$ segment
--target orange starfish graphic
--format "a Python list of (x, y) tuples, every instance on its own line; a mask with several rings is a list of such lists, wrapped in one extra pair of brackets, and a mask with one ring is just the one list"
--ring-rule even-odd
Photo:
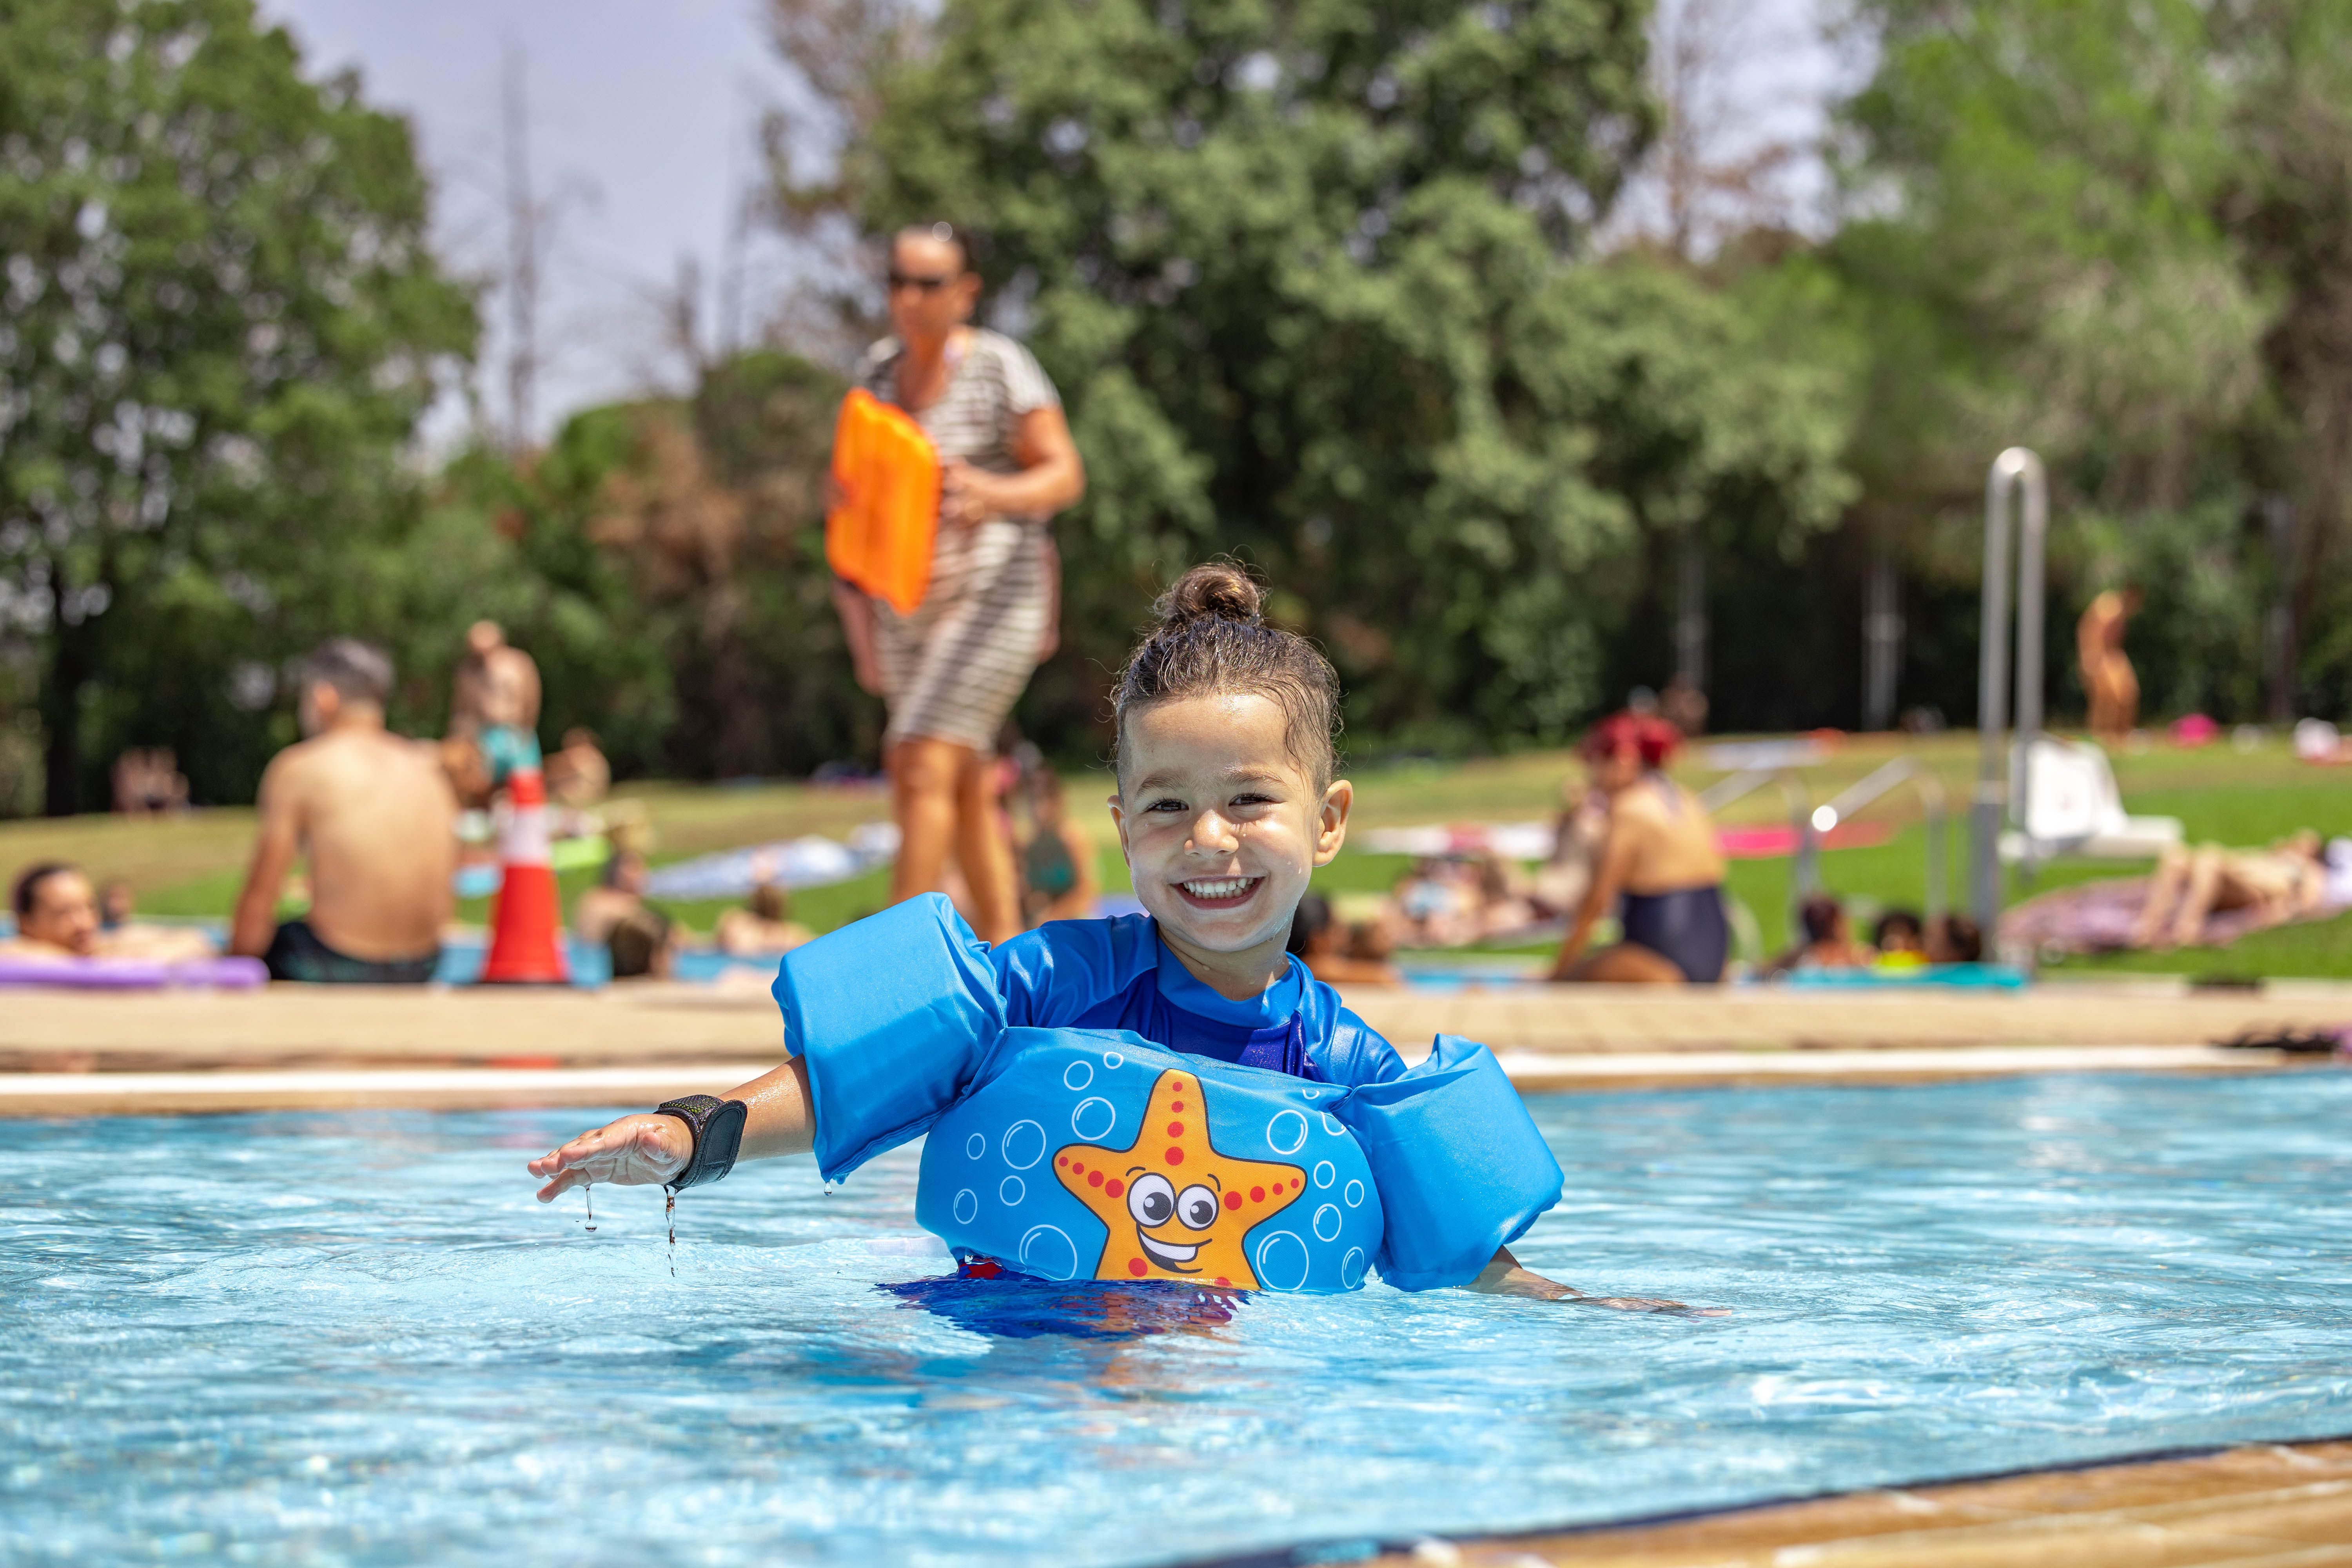
[(1297, 1166), (1230, 1158), (1218, 1153), (1210, 1141), (1200, 1081), (1191, 1073), (1171, 1068), (1157, 1079), (1138, 1139), (1124, 1150), (1081, 1143), (1057, 1150), (1054, 1165), (1060, 1182), (1108, 1226), (1109, 1235), (1096, 1278), (1106, 1279), (1191, 1279), (1215, 1286), (1255, 1289), (1259, 1286), (1244, 1253), (1243, 1239), (1251, 1226), (1295, 1201), (1304, 1190), (1304, 1172)]

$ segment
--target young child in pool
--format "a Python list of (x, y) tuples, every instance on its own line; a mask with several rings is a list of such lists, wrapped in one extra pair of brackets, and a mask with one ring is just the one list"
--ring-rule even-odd
[[(1118, 792), (1109, 805), (1145, 915), (1049, 923), (984, 952), (1006, 1026), (1125, 1029), (1176, 1052), (1356, 1089), (1405, 1076), (1399, 1055), (1286, 952), (1295, 913), (1314, 868), (1329, 863), (1342, 847), (1353, 796), (1349, 782), (1335, 777), (1336, 675), (1305, 639), (1263, 624), (1258, 588), (1237, 568), (1212, 563), (1190, 570), (1159, 603), (1160, 623), (1132, 656), (1116, 691)], [(696, 1156), (695, 1131), (678, 1113), (626, 1116), (530, 1163), (543, 1202), (581, 1184), (671, 1183)], [(793, 1016), (790, 962), (778, 987), (793, 1059), (730, 1093), (747, 1107), (737, 1159), (808, 1152), (817, 1142), (806, 1038)], [(1521, 1268), (1506, 1245), (1467, 1285), (1482, 1291), (1640, 1309), (1675, 1309), (1678, 1303), (1589, 1296)]]

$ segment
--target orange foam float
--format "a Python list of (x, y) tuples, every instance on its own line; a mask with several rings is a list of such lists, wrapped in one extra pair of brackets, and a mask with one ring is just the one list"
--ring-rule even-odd
[(940, 483), (938, 453), (912, 416), (858, 388), (846, 395), (836, 422), (831, 470), (845, 500), (827, 516), (826, 555), (834, 573), (906, 616), (919, 606), (928, 592), (938, 522)]

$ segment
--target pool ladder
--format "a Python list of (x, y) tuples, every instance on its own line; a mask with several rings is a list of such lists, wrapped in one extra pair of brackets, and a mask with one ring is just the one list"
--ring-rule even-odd
[(1811, 813), (1804, 830), (1808, 838), (1821, 838), (1877, 799), (1909, 783), (1922, 800), (1927, 832), (1926, 887), (1926, 917), (1930, 922), (1945, 912), (1949, 827), (1947, 793), (1942, 783), (1930, 767), (1914, 758), (1899, 757), (1880, 767)]
[(1930, 921), (1946, 911), (1949, 830), (1948, 798), (1943, 784), (1929, 766), (1915, 759), (1902, 756), (1884, 764), (1818, 808), (1811, 806), (1805, 781), (1795, 770), (1785, 767), (1754, 767), (1727, 775), (1699, 795), (1700, 803), (1710, 815), (1769, 784), (1778, 784), (1790, 811), (1796, 844), (1789, 899), (1790, 931), (1800, 930), (1799, 915), (1805, 897), (1820, 888), (1819, 858), (1823, 840), (1830, 832), (1882, 797), (1908, 783), (1921, 799), (1927, 826), (1926, 916)]
[(1711, 819), (1721, 808), (1769, 784), (1778, 784), (1790, 812), (1794, 838), (1794, 864), (1789, 898), (1788, 915), (1790, 931), (1799, 930), (1799, 915), (1804, 898), (1818, 886), (1818, 845), (1811, 828), (1811, 796), (1802, 776), (1786, 765), (1746, 768), (1717, 781), (1699, 795), (1699, 802)]

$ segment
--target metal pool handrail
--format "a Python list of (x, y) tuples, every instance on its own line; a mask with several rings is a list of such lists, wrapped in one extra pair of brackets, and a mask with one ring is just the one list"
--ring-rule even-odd
[(1811, 813), (1806, 830), (1810, 836), (1825, 837), (1842, 822), (1906, 782), (1912, 784), (1922, 799), (1927, 826), (1926, 917), (1931, 921), (1945, 912), (1948, 833), (1948, 797), (1942, 783), (1930, 767), (1912, 758), (1897, 758), (1883, 765)]
[(1787, 767), (1746, 768), (1719, 780), (1699, 795), (1699, 802), (1709, 816), (1769, 783), (1778, 783), (1790, 811), (1795, 839), (1789, 912), (1792, 931), (1804, 896), (1818, 885), (1816, 847), (1810, 832), (1810, 794), (1801, 774)]
[[(2027, 755), (2041, 729), (2047, 490), (2043, 465), (2032, 450), (2017, 446), (2000, 453), (1988, 472), (1985, 549), (1980, 619), (1979, 710), (1980, 757), (1971, 811), (1971, 913), (1988, 934), (1997, 923), (2000, 899), (1999, 841), (2013, 786), (2019, 798), (2025, 798)], [(2010, 499), (2013, 488), (2023, 491), (2022, 527), (2018, 563), (2016, 702), (2017, 755), (2013, 770), (2004, 768), (2006, 660), (2008, 623)]]

